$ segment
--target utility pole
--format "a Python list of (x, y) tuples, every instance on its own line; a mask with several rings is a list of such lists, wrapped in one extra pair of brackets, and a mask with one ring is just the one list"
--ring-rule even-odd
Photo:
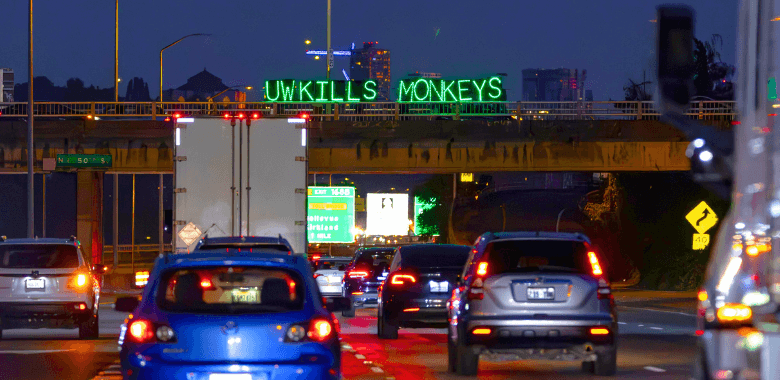
[(33, 0), (29, 0), (29, 17), (28, 24), (29, 28), (28, 45), (28, 103), (27, 107), (28, 114), (27, 127), (28, 125), (27, 136), (27, 157), (28, 181), (27, 192), (28, 196), (27, 209), (27, 229), (29, 238), (34, 238), (34, 155), (33, 132), (33, 62)]
[(333, 52), (331, 44), (331, 0), (327, 0), (327, 70), (326, 79), (330, 79), (330, 73), (331, 69), (334, 65), (334, 59)]
[(118, 70), (118, 24), (119, 26), (118, 19), (118, 1), (120, 0), (115, 0), (115, 52), (114, 85), (114, 101), (118, 103), (118, 85), (119, 81)]

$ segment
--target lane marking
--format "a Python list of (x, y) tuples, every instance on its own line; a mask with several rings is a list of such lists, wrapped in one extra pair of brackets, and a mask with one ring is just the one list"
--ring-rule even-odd
[(644, 324), (639, 324), (638, 327), (644, 327)]
[(355, 354), (355, 357), (360, 360), (366, 359), (366, 357), (364, 355), (360, 354)]
[(373, 372), (378, 373), (382, 373), (384, 372), (381, 368), (377, 367), (373, 367), (372, 365), (371, 369)]
[(652, 372), (661, 373), (666, 372), (666, 370), (664, 369), (652, 366), (645, 366), (644, 369)]
[(619, 325), (625, 325), (628, 323), (624, 322), (618, 322)]
[(650, 327), (650, 329), (657, 330), (663, 330), (663, 328), (659, 327)]
[(662, 310), (650, 308), (637, 307), (625, 306), (618, 306), (618, 308), (629, 309), (655, 312), (668, 313), (682, 315), (690, 317), (696, 317), (696, 314), (676, 311), (666, 310)]
[(36, 354), (57, 353), (75, 351), (74, 349), (52, 349), (50, 350), (0, 350), (0, 354), (19, 354), (21, 355)]

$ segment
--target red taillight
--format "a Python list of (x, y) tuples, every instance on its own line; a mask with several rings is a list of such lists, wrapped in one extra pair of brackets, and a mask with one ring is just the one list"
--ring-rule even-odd
[(312, 258), (313, 261), (316, 261), (321, 259), (321, 256), (319, 255), (313, 255)]
[(365, 278), (369, 275), (367, 271), (351, 271), (347, 274), (349, 278)]
[(330, 322), (326, 320), (322, 319), (315, 319), (310, 323), (309, 330), (307, 334), (309, 338), (315, 341), (321, 342), (326, 340), (330, 338), (333, 334), (333, 328)]
[(210, 279), (206, 278), (205, 278), (201, 280), (200, 285), (204, 290), (214, 290), (218, 289), (216, 287)]
[(224, 113), (223, 117), (226, 119), (229, 119), (230, 118), (230, 114), (228, 113)]
[(592, 270), (592, 274), (595, 276), (599, 276), (603, 275), (603, 272), (595, 252), (592, 252), (592, 251), (587, 253), (589, 261), (591, 265)]
[(590, 334), (593, 335), (608, 335), (610, 332), (608, 328), (604, 327), (592, 327), (594, 328), (590, 328)]
[(472, 330), (472, 334), (477, 335), (488, 335), (493, 331), (489, 328), (474, 328), (476, 329)]
[(243, 120), (245, 117), (246, 116), (242, 113), (239, 113), (238, 116), (238, 118)]
[(406, 285), (414, 283), (416, 283), (416, 279), (414, 275), (408, 274), (398, 273), (396, 273), (390, 276), (390, 284), (395, 285)]
[(151, 323), (148, 321), (140, 319), (132, 322), (128, 328), (128, 331), (133, 340), (139, 343), (144, 343), (152, 341), (154, 337), (153, 327)]
[(487, 274), (488, 267), (488, 263), (486, 262), (479, 262), (478, 265), (476, 273), (479, 276), (486, 276)]
[(177, 119), (181, 117), (181, 114), (177, 113), (175, 113), (174, 116), (175, 119)]
[(253, 119), (258, 119), (259, 117), (259, 113), (254, 113), (252, 116)]

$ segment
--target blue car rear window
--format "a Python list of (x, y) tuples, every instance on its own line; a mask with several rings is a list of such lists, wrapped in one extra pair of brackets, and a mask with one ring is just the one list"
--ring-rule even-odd
[(0, 246), (0, 268), (19, 268), (23, 269), (42, 268), (75, 268), (79, 267), (79, 260), (77, 251), (75, 246), (66, 244), (4, 244)]
[(216, 314), (254, 314), (288, 312), (302, 310), (304, 298), (303, 283), (298, 273), (279, 268), (250, 266), (220, 266), (218, 267), (192, 268), (170, 271), (164, 274), (158, 292), (158, 304), (161, 309), (174, 312)]

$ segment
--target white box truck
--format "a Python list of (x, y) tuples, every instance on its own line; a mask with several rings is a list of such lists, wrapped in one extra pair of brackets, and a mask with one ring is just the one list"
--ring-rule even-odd
[(305, 124), (302, 119), (264, 118), (247, 120), (209, 117), (177, 118), (174, 131), (174, 191), (173, 214), (175, 233), (174, 252), (186, 253), (192, 250), (201, 236), (282, 236), (291, 244), (295, 253), (306, 253), (306, 186), (307, 174), (305, 138)]

